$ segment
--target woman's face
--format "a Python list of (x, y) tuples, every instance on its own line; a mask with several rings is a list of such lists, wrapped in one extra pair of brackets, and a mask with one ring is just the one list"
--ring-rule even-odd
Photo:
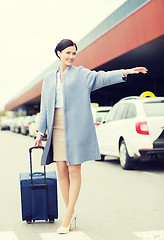
[(61, 63), (68, 66), (72, 65), (73, 62), (76, 56), (76, 48), (75, 46), (71, 46), (64, 49), (64, 50), (60, 52), (60, 51), (57, 52), (60, 59)]

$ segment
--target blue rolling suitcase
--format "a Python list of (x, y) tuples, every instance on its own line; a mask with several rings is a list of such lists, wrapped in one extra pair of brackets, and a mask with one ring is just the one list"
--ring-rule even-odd
[(44, 149), (45, 148), (41, 146), (37, 147), (33, 147), (29, 149), (30, 157), (30, 173), (20, 173), (20, 178), (21, 196), (22, 216), (22, 220), (28, 222), (26, 223), (31, 223), (32, 221), (39, 220), (44, 220), (49, 221), (51, 223), (55, 222), (53, 220), (58, 218), (58, 213), (57, 190), (57, 182), (56, 173), (55, 171), (51, 172), (46, 172), (46, 168), (44, 165), (44, 172), (32, 172), (32, 150), (35, 149), (40, 148)]

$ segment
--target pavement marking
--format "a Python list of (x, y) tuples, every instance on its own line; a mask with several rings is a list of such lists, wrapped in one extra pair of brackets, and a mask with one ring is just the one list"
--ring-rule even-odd
[(4, 232), (0, 232), (0, 240), (18, 240), (17, 236), (16, 235), (13, 231), (6, 231)]
[(148, 172), (142, 172), (145, 174), (153, 176), (159, 178), (160, 176), (156, 174)]
[(81, 231), (76, 231), (78, 232), (70, 232), (67, 234), (58, 234), (57, 232), (53, 233), (41, 233), (39, 234), (43, 240), (55, 240), (53, 239), (58, 240), (78, 240), (76, 239), (81, 240), (92, 240), (91, 238), (86, 235), (86, 234)]
[(161, 231), (156, 231), (142, 232), (136, 232), (134, 233), (135, 235), (143, 240), (164, 240), (164, 230), (159, 230)]

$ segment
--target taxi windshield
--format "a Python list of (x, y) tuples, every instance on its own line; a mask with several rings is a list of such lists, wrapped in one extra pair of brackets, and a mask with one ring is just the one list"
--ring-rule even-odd
[(162, 101), (160, 102), (147, 102), (143, 103), (143, 106), (146, 116), (150, 117), (159, 116), (164, 116), (164, 102)]

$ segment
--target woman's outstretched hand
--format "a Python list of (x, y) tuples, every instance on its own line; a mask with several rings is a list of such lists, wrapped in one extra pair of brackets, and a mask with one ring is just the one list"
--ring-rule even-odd
[(39, 134), (38, 134), (36, 139), (35, 142), (35, 146), (42, 146), (42, 140), (43, 136)]
[(123, 75), (126, 76), (129, 74), (136, 74), (141, 73), (146, 74), (148, 70), (144, 67), (134, 67), (136, 68), (127, 69), (123, 70)]

